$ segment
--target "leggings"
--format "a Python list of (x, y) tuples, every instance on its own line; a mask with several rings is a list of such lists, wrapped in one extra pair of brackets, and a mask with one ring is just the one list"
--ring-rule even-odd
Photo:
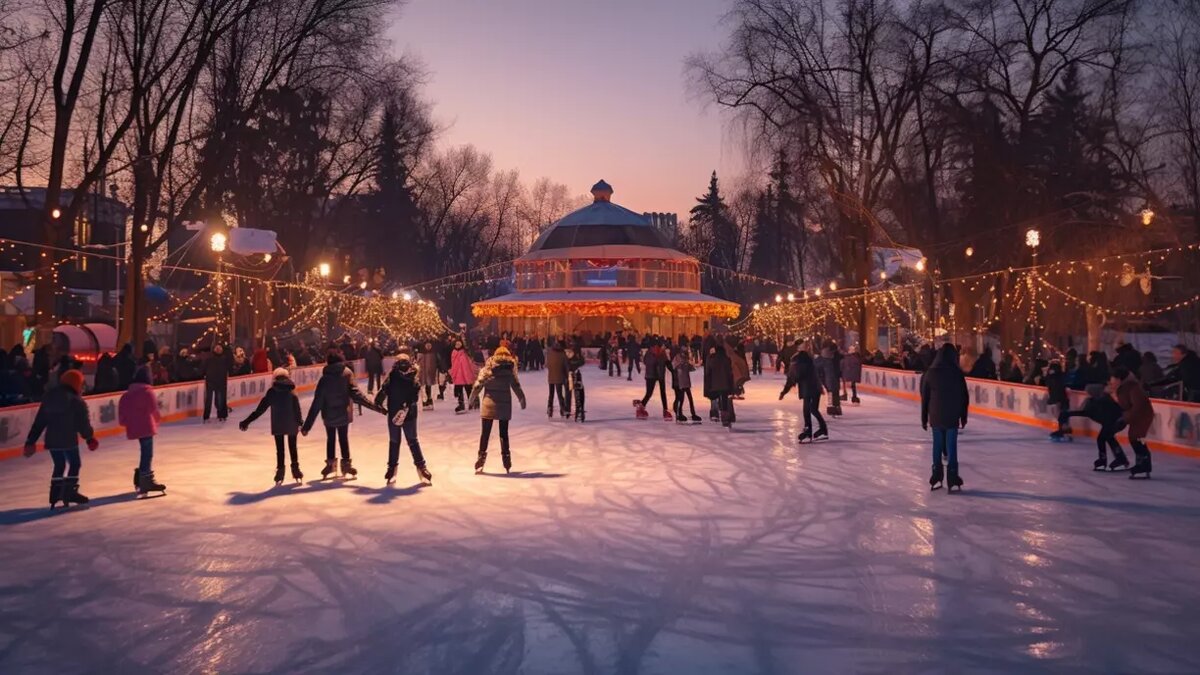
[(139, 439), (140, 453), (139, 472), (144, 474), (152, 471), (153, 447), (153, 435)]
[(673, 388), (674, 394), (673, 408), (677, 417), (681, 417), (683, 413), (683, 405), (685, 396), (690, 409), (692, 417), (696, 417), (696, 412), (694, 402), (690, 388)]
[(663, 379), (655, 378), (646, 380), (646, 392), (640, 404), (644, 407), (653, 395), (656, 382), (657, 384), (664, 413), (668, 410), (667, 398), (665, 391), (665, 383)]
[(617, 377), (621, 377), (621, 362), (619, 356), (610, 356), (608, 363), (608, 375), (612, 377), (614, 368), (615, 368)]
[(826, 429), (826, 423), (819, 411), (821, 397), (819, 393), (815, 395), (803, 397), (802, 412), (804, 423), (804, 427), (807, 431), (812, 429), (812, 418), (815, 417), (818, 424), (818, 429)]
[(425, 462), (417, 436), (417, 416), (411, 410), (402, 426), (396, 426), (389, 418), (388, 423), (389, 438), (388, 459), (389, 466), (393, 466), (398, 463), (400, 443), (402, 439), (406, 441), (415, 466), (424, 467)]
[(468, 389), (467, 385), (455, 384), (454, 387), (454, 394), (456, 398), (459, 405), (464, 405), (464, 396), (468, 393)]
[(556, 394), (558, 398), (560, 409), (565, 412), (569, 412), (570, 408), (570, 404), (567, 395), (566, 384), (557, 384), (549, 383), (548, 404), (548, 410), (553, 411)]
[(297, 434), (284, 435), (280, 434), (274, 436), (277, 464), (277, 468), (282, 469), (284, 465), (285, 438), (290, 452), (291, 465), (298, 465)]
[(48, 449), (53, 463), (53, 467), (52, 478), (62, 478), (65, 470), (68, 477), (78, 477), (80, 470), (81, 460), (78, 446), (70, 448), (62, 449)]
[[(479, 450), (480, 455), (486, 455), (494, 420), (485, 418), (481, 420), (482, 423)], [(509, 455), (509, 437), (508, 433), (509, 425), (509, 420), (498, 420), (499, 426), (499, 436), (503, 455)]]
[(341, 459), (350, 460), (350, 453), (348, 437), (348, 425), (344, 426), (332, 427), (326, 427), (327, 436), (326, 453), (327, 462), (335, 460), (335, 443), (340, 444), (341, 454)]
[(432, 401), (432, 385), (424, 385), (425, 398), (426, 402)]

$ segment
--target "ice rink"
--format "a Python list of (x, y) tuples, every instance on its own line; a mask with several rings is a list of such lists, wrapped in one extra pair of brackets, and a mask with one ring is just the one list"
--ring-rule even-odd
[(242, 434), (235, 425), (250, 409), (239, 408), (225, 425), (186, 422), (165, 426), (156, 443), (155, 472), (169, 488), (165, 497), (136, 501), (129, 484), (138, 444), (112, 436), (83, 458), (81, 489), (93, 499), (89, 509), (47, 511), (48, 456), (0, 462), (0, 672), (7, 673), (589, 673), (892, 673), (961, 672), (1200, 673), (1200, 461), (1158, 453), (1150, 482), (1092, 471), (1093, 443), (1050, 444), (1042, 431), (975, 417), (959, 442), (965, 492), (928, 491), (929, 454), (915, 404), (868, 395), (831, 426), (831, 441), (797, 447), (799, 401), (776, 402), (781, 381), (772, 375), (752, 382), (732, 434), (711, 423), (684, 427), (661, 420), (656, 402), (649, 421), (634, 420), (630, 402), (643, 383), (609, 379), (588, 367), (588, 423), (547, 420), (545, 373), (521, 373), (531, 403), (513, 422), (514, 475), (503, 476), (496, 438), (486, 476), (472, 473), (479, 428), (478, 414), (454, 415), (449, 399), (421, 416), (420, 435), (435, 484), (419, 488), (405, 449), (396, 487), (384, 486), (386, 435), (384, 417), (368, 412), (350, 430), (358, 480), (318, 481), (325, 444), (321, 430), (300, 441), (304, 484), (273, 487), (274, 453), (266, 418)]

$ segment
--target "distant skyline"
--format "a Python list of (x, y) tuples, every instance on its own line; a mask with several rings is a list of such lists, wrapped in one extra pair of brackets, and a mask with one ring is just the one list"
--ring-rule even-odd
[(444, 145), (472, 144), (492, 156), (497, 169), (516, 168), (527, 185), (544, 176), (568, 186), (572, 194), (584, 194), (600, 178), (615, 186), (614, 201), (634, 210), (677, 212), (683, 221), (715, 169), (728, 186), (742, 170), (741, 152), (728, 140), (721, 112), (689, 97), (683, 62), (691, 53), (716, 49), (724, 37), (720, 22), (728, 0), (608, 0), (600, 3), (577, 0), (408, 0), (388, 31), (395, 51), (420, 58), (429, 76), (423, 93), (433, 103), (435, 120), (449, 127), (441, 139)]

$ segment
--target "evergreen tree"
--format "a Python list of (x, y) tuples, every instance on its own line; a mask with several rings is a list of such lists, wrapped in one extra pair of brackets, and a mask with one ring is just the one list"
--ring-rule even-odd
[(420, 254), (423, 244), (420, 239), (419, 211), (413, 199), (411, 188), (408, 144), (400, 111), (395, 105), (387, 105), (381, 121), (377, 149), (377, 163), (375, 191), (368, 196), (371, 220), (370, 235), (379, 241), (398, 242), (398, 246), (388, 248), (388, 256), (383, 265), (391, 278), (406, 282), (416, 281), (421, 276)]
[[(728, 208), (720, 192), (717, 174), (713, 170), (707, 192), (702, 196), (697, 198), (697, 204), (690, 210), (693, 231), (701, 238), (703, 251), (702, 261), (721, 270), (731, 270), (735, 268), (738, 240), (736, 228), (728, 213)], [(727, 295), (729, 285), (717, 280), (713, 285), (713, 290), (721, 295)]]

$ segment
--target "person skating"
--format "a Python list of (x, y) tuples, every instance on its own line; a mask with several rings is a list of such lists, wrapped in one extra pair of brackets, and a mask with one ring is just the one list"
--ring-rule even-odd
[(609, 339), (607, 356), (608, 358), (608, 364), (607, 369), (609, 378), (613, 376), (615, 371), (616, 377), (621, 377), (621, 361), (623, 357), (624, 349), (623, 338), (618, 335), (614, 335)]
[(943, 454), (947, 457), (944, 478), (948, 490), (961, 489), (963, 484), (959, 472), (957, 449), (958, 429), (966, 427), (969, 404), (969, 397), (966, 379), (959, 364), (958, 353), (954, 346), (947, 343), (941, 347), (929, 368), (923, 373), (920, 384), (921, 400), (921, 424), (925, 431), (932, 425), (932, 474), (929, 482), (932, 490), (940, 488), (943, 482)]
[[(434, 386), (438, 386), (438, 357), (432, 342), (426, 342), (418, 355), (415, 372), (419, 373), (418, 384), (423, 387), (424, 395), (422, 407), (427, 410), (432, 410), (434, 405), (432, 391)], [(391, 372), (395, 372), (394, 366)]]
[(731, 397), (734, 391), (734, 379), (732, 366), (727, 352), (716, 342), (711, 342), (708, 347), (704, 371), (704, 396), (711, 401), (718, 414), (716, 418), (726, 428), (731, 429), (734, 421)]
[(207, 423), (210, 419), (212, 409), (215, 404), (218, 421), (224, 422), (228, 416), (227, 399), (227, 390), (229, 370), (229, 364), (224, 354), (223, 347), (219, 344), (213, 346), (212, 351), (203, 363), (204, 397), (203, 422)]
[[(376, 405), (385, 407), (389, 437), (388, 456), (385, 480), (390, 484), (394, 482), (402, 437), (407, 443), (419, 480), (426, 485), (432, 485), (432, 475), (427, 468), (420, 446), (417, 434), (418, 410), (416, 406), (420, 393), (419, 382), (424, 381), (423, 368), (413, 364), (407, 349), (402, 349), (397, 356), (375, 399)], [(426, 384), (426, 397), (430, 395)]]
[(637, 418), (644, 419), (649, 417), (645, 407), (657, 387), (661, 401), (663, 419), (669, 421), (673, 419), (672, 414), (668, 408), (666, 393), (666, 375), (668, 370), (673, 370), (669, 357), (660, 343), (655, 343), (646, 351), (643, 364), (646, 389), (642, 399), (633, 401)]
[(295, 392), (295, 386), (287, 369), (281, 367), (274, 370), (272, 383), (256, 407), (238, 426), (242, 431), (246, 431), (250, 425), (269, 409), (271, 413), (271, 433), (274, 439), (276, 455), (276, 470), (273, 478), (276, 485), (282, 484), (285, 473), (285, 442), (290, 456), (291, 477), (299, 484), (303, 477), (298, 458), (298, 435), (301, 431), (302, 415), (300, 401)]
[(828, 341), (820, 348), (819, 354), (813, 361), (823, 388), (830, 396), (830, 404), (825, 412), (835, 418), (842, 416), (840, 401), (841, 386), (840, 381), (840, 359), (837, 355), (837, 348), (835, 343)]
[(464, 398), (469, 391), (476, 378), (476, 370), (470, 355), (466, 350), (462, 340), (456, 340), (451, 354), (450, 378), (454, 388), (454, 392), (457, 402), (455, 413), (460, 414), (466, 411), (466, 407)]
[[(750, 369), (743, 346), (739, 340), (732, 335), (727, 335), (721, 342), (722, 346), (730, 360), (733, 377), (733, 391), (731, 395), (731, 400), (744, 400), (744, 386), (750, 379)], [(731, 401), (730, 409), (732, 415), (734, 409)]]
[(516, 362), (507, 348), (501, 346), (488, 360), (480, 371), (470, 395), (471, 401), (481, 400), (481, 432), (478, 455), (475, 470), (477, 474), (482, 472), (486, 462), (488, 446), (493, 425), (498, 423), (503, 465), (507, 474), (512, 467), (508, 430), (512, 412), (512, 393), (516, 394), (522, 410), (526, 408), (526, 399), (516, 372)]
[(1071, 440), (1071, 430), (1068, 423), (1068, 415), (1070, 406), (1067, 388), (1067, 379), (1060, 363), (1056, 361), (1049, 364), (1047, 371), (1044, 377), (1044, 384), (1047, 390), (1046, 404), (1055, 408), (1058, 428), (1050, 434), (1050, 439), (1056, 441)]
[(636, 368), (640, 375), (642, 368), (641, 362), (642, 354), (642, 349), (641, 344), (637, 339), (635, 335), (632, 334), (626, 337), (624, 348), (624, 356), (627, 367), (627, 381), (631, 381), (635, 368)]
[(857, 405), (861, 403), (857, 393), (857, 384), (861, 382), (862, 376), (862, 360), (858, 348), (855, 348), (843, 356), (841, 363), (841, 377), (843, 389), (849, 385), (850, 397), (851, 404)]
[(363, 357), (364, 361), (364, 365), (368, 378), (368, 394), (372, 393), (378, 388), (383, 376), (383, 353), (374, 340), (372, 340), (365, 350)]
[(582, 369), (585, 364), (585, 358), (573, 347), (569, 346), (565, 351), (568, 371), (568, 385), (567, 389), (568, 403), (568, 408), (574, 410), (574, 420), (581, 423), (585, 421), (586, 412), (585, 407), (586, 394), (582, 374)]
[(61, 500), (66, 507), (72, 504), (85, 504), (90, 500), (79, 492), (79, 476), (81, 465), (79, 449), (79, 438), (83, 439), (90, 451), (94, 451), (99, 445), (90, 422), (89, 408), (81, 395), (84, 382), (84, 374), (76, 369), (67, 369), (59, 378), (60, 386), (54, 387), (45, 392), (25, 441), (24, 456), (31, 457), (35, 454), (37, 441), (45, 430), (45, 447), (52, 457), (53, 467), (49, 495), (51, 510)]
[(335, 451), (340, 444), (341, 460), (340, 468), (342, 476), (357, 476), (357, 470), (353, 467), (349, 444), (349, 426), (353, 419), (355, 403), (377, 412), (383, 413), (356, 385), (353, 372), (347, 367), (339, 353), (332, 351), (328, 356), (301, 432), (304, 436), (310, 431), (319, 412), (326, 430), (326, 464), (321, 473), (323, 479), (327, 477), (337, 468)]
[(546, 371), (548, 391), (547, 416), (553, 419), (555, 398), (557, 397), (561, 415), (564, 419), (568, 418), (570, 407), (567, 398), (566, 388), (568, 377), (567, 359), (564, 347), (561, 341), (555, 341), (548, 351), (546, 358)]
[[(803, 443), (828, 438), (828, 428), (820, 412), (821, 389), (822, 385), (813, 359), (806, 346), (798, 340), (795, 345), (796, 348), (788, 368), (786, 383), (778, 398), (782, 400), (793, 387), (797, 388), (798, 396), (802, 403), (802, 413), (804, 428), (797, 438), (798, 442)], [(814, 416), (819, 426), (814, 433), (812, 426)]]
[(1141, 384), (1126, 367), (1119, 366), (1111, 369), (1110, 386), (1115, 392), (1116, 399), (1123, 411), (1122, 419), (1128, 426), (1127, 435), (1135, 456), (1134, 466), (1130, 470), (1130, 478), (1137, 478), (1140, 474), (1149, 479), (1152, 470), (1151, 453), (1144, 440), (1148, 433), (1155, 414), (1150, 400)]
[(700, 423), (701, 419), (696, 413), (695, 406), (691, 390), (691, 373), (696, 369), (690, 358), (690, 348), (686, 345), (682, 345), (672, 359), (672, 386), (674, 395), (673, 406), (676, 422), (685, 424), (689, 419), (683, 415), (683, 405), (685, 396), (691, 413), (690, 419), (691, 423)]
[[(1125, 469), (1129, 468), (1129, 462), (1115, 435), (1126, 425), (1121, 419), (1123, 412), (1121, 406), (1105, 390), (1104, 384), (1090, 384), (1086, 386), (1087, 397), (1082, 408), (1077, 410), (1064, 409), (1059, 415), (1060, 425), (1068, 425), (1070, 417), (1085, 417), (1096, 423), (1099, 427), (1096, 439), (1098, 458), (1093, 465), (1093, 469), (1099, 471)], [(1112, 464), (1107, 464), (1106, 448), (1111, 449), (1113, 456)]]
[(140, 451), (140, 463), (134, 470), (133, 481), (134, 487), (139, 495), (143, 496), (151, 492), (160, 492), (165, 494), (165, 485), (156, 482), (152, 466), (154, 437), (161, 418), (151, 380), (150, 368), (141, 365), (134, 373), (129, 387), (121, 396), (118, 402), (118, 423), (125, 428), (127, 440), (138, 440)]

